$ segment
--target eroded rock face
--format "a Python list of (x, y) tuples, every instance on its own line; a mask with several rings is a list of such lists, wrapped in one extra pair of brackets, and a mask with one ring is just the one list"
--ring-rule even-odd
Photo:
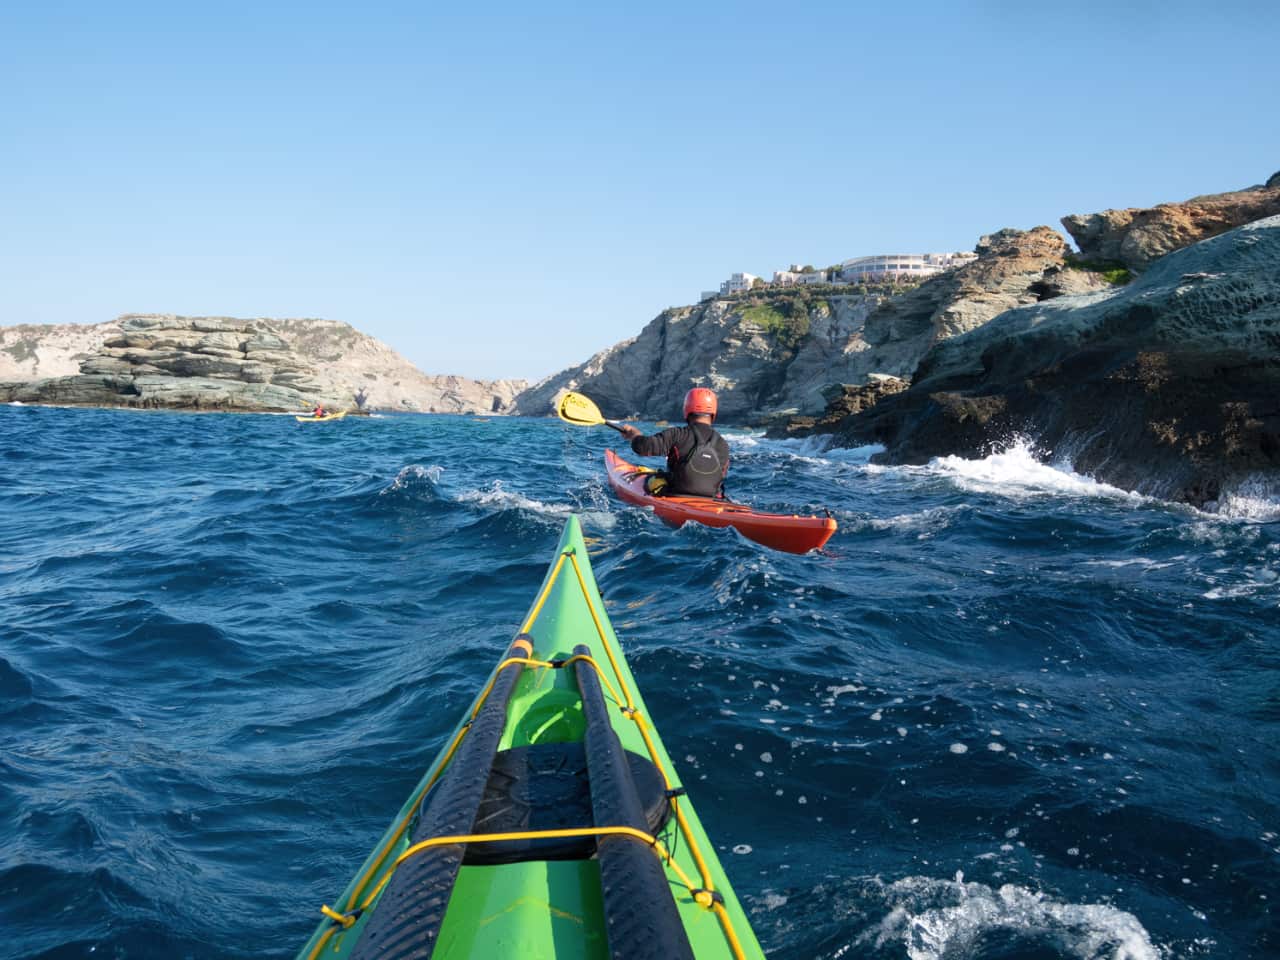
[(826, 409), (820, 417), (804, 416), (791, 417), (783, 426), (771, 428), (768, 435), (775, 438), (793, 436), (825, 435), (838, 432), (847, 418), (865, 412), (886, 397), (902, 392), (910, 386), (909, 381), (888, 375), (872, 374), (866, 383), (855, 385), (844, 384), (828, 392)]
[(1245, 224), (1280, 213), (1280, 177), (1279, 173), (1262, 185), (1241, 190), (1198, 197), (1179, 203), (1164, 203), (1151, 208), (1112, 209), (1092, 214), (1066, 216), (1061, 221), (1076, 243), (1084, 257), (1096, 261), (1120, 264), (1136, 272), (1144, 271), (1157, 259), (1171, 252)]
[(99, 351), (81, 361), (79, 375), (37, 380), (7, 387), (7, 399), (23, 402), (209, 410), (296, 410), (316, 402), (335, 407), (345, 405), (348, 398), (315, 375), (308, 365), (289, 352), (275, 365), (248, 357), (248, 344), (266, 333), (258, 322), (216, 318), (138, 315), (120, 318), (117, 331), (106, 336)]
[(1020, 434), (1033, 438), (1044, 451), (1067, 457), (1078, 469), (1125, 488), (1210, 507), (1226, 491), (1245, 485), (1280, 485), (1280, 215), (1235, 229), (1157, 260), (1133, 284), (1104, 293), (1060, 298), (1012, 309), (965, 335), (939, 342), (922, 361), (911, 388), (843, 421), (836, 432), (846, 444), (883, 443), (894, 462), (920, 463), (940, 455), (982, 456)]
[(48, 377), (23, 377), (24, 382), (0, 384), (0, 398), (25, 402), (99, 406), (159, 407), (204, 410), (301, 410), (317, 402), (333, 408), (352, 407), (355, 393), (362, 389), (372, 408), (461, 413), (504, 412), (517, 392), (527, 385), (522, 381), (474, 381), (466, 378), (424, 375), (390, 348), (344, 323), (318, 320), (240, 320), (232, 318), (132, 315), (92, 327), (29, 327), (0, 329), (0, 347), (29, 366), (32, 373), (53, 368), (63, 372), (71, 343), (79, 352), (79, 374)]
[(287, 341), (296, 356), (309, 363), (316, 376), (345, 389), (348, 404), (354, 391), (363, 388), (373, 409), (408, 410), (431, 413), (510, 413), (514, 397), (529, 386), (527, 381), (518, 379), (479, 380), (453, 375), (426, 374), (381, 341), (339, 321), (311, 319), (274, 319), (268, 322), (273, 338), (250, 343), (248, 357), (270, 361), (271, 354), (280, 352), (278, 344)]
[(0, 327), (0, 382), (18, 382), (75, 375), (82, 361), (97, 353), (105, 340), (120, 333), (120, 320), (91, 325), (73, 324), (41, 325), (28, 324)]
[(542, 381), (517, 397), (516, 412), (527, 415), (547, 415), (565, 389), (588, 393), (609, 417), (638, 416), (650, 419), (679, 418), (685, 393), (693, 386), (708, 386), (718, 391), (720, 423), (754, 423), (775, 409), (821, 411), (824, 389), (856, 375), (862, 363), (861, 329), (878, 297), (857, 295), (783, 295), (750, 299), (721, 300), (663, 311), (636, 336), (597, 354), (584, 363)]
[(979, 259), (951, 272), (933, 277), (914, 290), (886, 301), (869, 317), (864, 336), (871, 349), (876, 370), (909, 377), (924, 354), (937, 342), (974, 330), (1010, 308), (1065, 295), (1104, 289), (1111, 285), (1096, 273), (1068, 268), (1066, 258), (1070, 250), (1065, 240), (1048, 226), (1040, 226), (1026, 232), (1007, 228), (981, 238), (975, 249)]

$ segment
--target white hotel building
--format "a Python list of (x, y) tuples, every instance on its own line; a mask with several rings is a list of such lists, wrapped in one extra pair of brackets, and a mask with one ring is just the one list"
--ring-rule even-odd
[(760, 279), (757, 275), (744, 272), (732, 273), (728, 281), (721, 284), (720, 289), (720, 293), (724, 295), (751, 289), (754, 282)]
[[(868, 283), (919, 280), (962, 266), (977, 259), (976, 254), (966, 252), (878, 255), (845, 260), (838, 269), (805, 271), (793, 263), (788, 271), (774, 271), (771, 286), (786, 286), (828, 283)], [(702, 291), (700, 302), (751, 289), (761, 277), (745, 272), (736, 272), (721, 284), (718, 291)]]
[(842, 262), (840, 269), (840, 279), (848, 283), (920, 279), (962, 266), (976, 259), (976, 253), (944, 253), (879, 255), (856, 258)]
[(702, 291), (699, 302), (742, 291), (751, 289), (754, 282), (761, 279), (756, 275), (745, 272), (737, 272), (732, 274), (728, 280), (721, 283), (718, 291)]

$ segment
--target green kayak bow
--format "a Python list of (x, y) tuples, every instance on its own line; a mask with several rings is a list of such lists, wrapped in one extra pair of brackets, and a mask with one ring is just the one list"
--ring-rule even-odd
[(763, 960), (763, 953), (654, 727), (604, 610), (577, 519), (570, 516), (548, 573), (522, 627), (450, 739), (354, 879), (299, 954), (298, 960), (326, 958), (588, 960)]

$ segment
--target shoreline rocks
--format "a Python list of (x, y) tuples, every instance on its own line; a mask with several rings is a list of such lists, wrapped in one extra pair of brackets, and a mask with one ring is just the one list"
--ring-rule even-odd
[[(173, 315), (127, 315), (109, 323), (85, 327), (70, 325), (0, 328), (0, 347), (10, 358), (0, 366), (9, 382), (0, 384), (0, 401), (85, 406), (247, 411), (297, 411), (318, 402), (334, 408), (353, 407), (357, 391), (370, 399), (367, 409), (460, 413), (505, 413), (516, 394), (527, 385), (524, 381), (476, 381), (461, 377), (425, 375), (384, 344), (341, 322), (318, 320), (245, 320), (221, 317), (181, 317)], [(50, 370), (62, 375), (16, 378), (28, 369), (35, 373)], [(65, 373), (74, 362), (78, 373)]]
[(1280, 487), (1280, 221), (1276, 215), (1215, 236), (1156, 260), (1131, 284), (1109, 292), (1062, 298), (1010, 310), (970, 333), (939, 343), (921, 362), (910, 389), (882, 399), (873, 407), (845, 418), (833, 431), (844, 444), (884, 443), (883, 461), (918, 464), (942, 455), (984, 456), (1016, 435), (1030, 436), (1042, 450), (1070, 460), (1077, 469), (1123, 488), (1211, 509), (1224, 493), (1243, 487)]

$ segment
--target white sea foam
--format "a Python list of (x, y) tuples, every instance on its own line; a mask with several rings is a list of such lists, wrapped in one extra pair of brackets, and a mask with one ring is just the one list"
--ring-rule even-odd
[(456, 495), (457, 502), (477, 504), (484, 506), (495, 506), (501, 509), (519, 509), (549, 516), (562, 517), (574, 512), (573, 507), (567, 504), (549, 504), (526, 496), (516, 491), (506, 490), (502, 480), (495, 480), (488, 488), (462, 491)]
[(1148, 502), (1147, 498), (1098, 481), (1075, 472), (1066, 464), (1048, 464), (1037, 459), (1033, 444), (1025, 438), (1020, 438), (1006, 449), (979, 460), (971, 460), (956, 456), (936, 458), (925, 467), (925, 471), (947, 478), (964, 491), (994, 493), (1018, 499), (1041, 496), (1097, 497), (1128, 500), (1135, 503)]
[(765, 439), (763, 433), (738, 432), (737, 431), (722, 431), (722, 435), (731, 447), (749, 448), (757, 446)]
[(519, 510), (551, 518), (562, 518), (577, 512), (585, 522), (598, 529), (610, 529), (616, 522), (616, 516), (605, 511), (584, 511), (578, 506), (568, 503), (551, 504), (527, 496), (516, 491), (507, 490), (501, 480), (495, 480), (488, 488), (460, 491), (455, 498), (457, 502), (495, 508), (499, 511), (508, 510)]
[(1271, 522), (1280, 520), (1280, 485), (1270, 478), (1260, 477), (1250, 477), (1223, 493), (1217, 505), (1216, 513), (1224, 518), (1260, 522)]
[(1065, 956), (1087, 960), (1160, 960), (1163, 954), (1152, 942), (1147, 931), (1134, 915), (1107, 905), (1062, 903), (1036, 892), (1007, 883), (996, 890), (979, 883), (966, 883), (960, 873), (953, 882), (924, 877), (909, 877), (886, 886), (884, 892), (891, 911), (877, 926), (860, 935), (858, 944), (873, 942), (877, 949), (900, 942), (911, 960), (931, 960), (972, 955), (986, 937), (1000, 930), (1051, 944)]
[(1213, 585), (1203, 595), (1205, 599), (1218, 600), (1260, 596), (1275, 599), (1280, 593), (1280, 572), (1271, 566), (1257, 565), (1246, 565), (1241, 568), (1230, 570), (1231, 575), (1238, 578), (1229, 583), (1218, 583), (1217, 576), (1205, 578)]
[(444, 472), (444, 468), (438, 465), (428, 465), (412, 464), (402, 468), (392, 482), (380, 492), (383, 494), (410, 489), (423, 485), (434, 487), (439, 484)]
[(832, 446), (832, 438), (828, 436), (814, 436), (797, 438), (770, 439), (761, 435), (747, 434), (726, 434), (726, 439), (731, 448), (749, 449), (754, 452), (783, 454), (795, 460), (818, 464), (866, 464), (874, 454), (884, 452), (885, 447), (877, 444), (849, 448)]
[(926, 539), (946, 528), (960, 515), (972, 509), (967, 505), (935, 507), (912, 513), (903, 514), (888, 518), (871, 518), (865, 521), (874, 530), (891, 530), (899, 532), (916, 532), (920, 539)]
[(497, 512), (508, 510), (519, 510), (558, 520), (577, 512), (585, 523), (597, 529), (611, 529), (616, 522), (616, 517), (607, 510), (586, 510), (569, 503), (554, 504), (547, 503), (506, 488), (501, 480), (495, 480), (488, 488), (446, 492), (440, 488), (445, 469), (438, 465), (411, 464), (401, 469), (393, 481), (381, 490), (380, 494), (426, 490), (435, 498), (493, 509)]

